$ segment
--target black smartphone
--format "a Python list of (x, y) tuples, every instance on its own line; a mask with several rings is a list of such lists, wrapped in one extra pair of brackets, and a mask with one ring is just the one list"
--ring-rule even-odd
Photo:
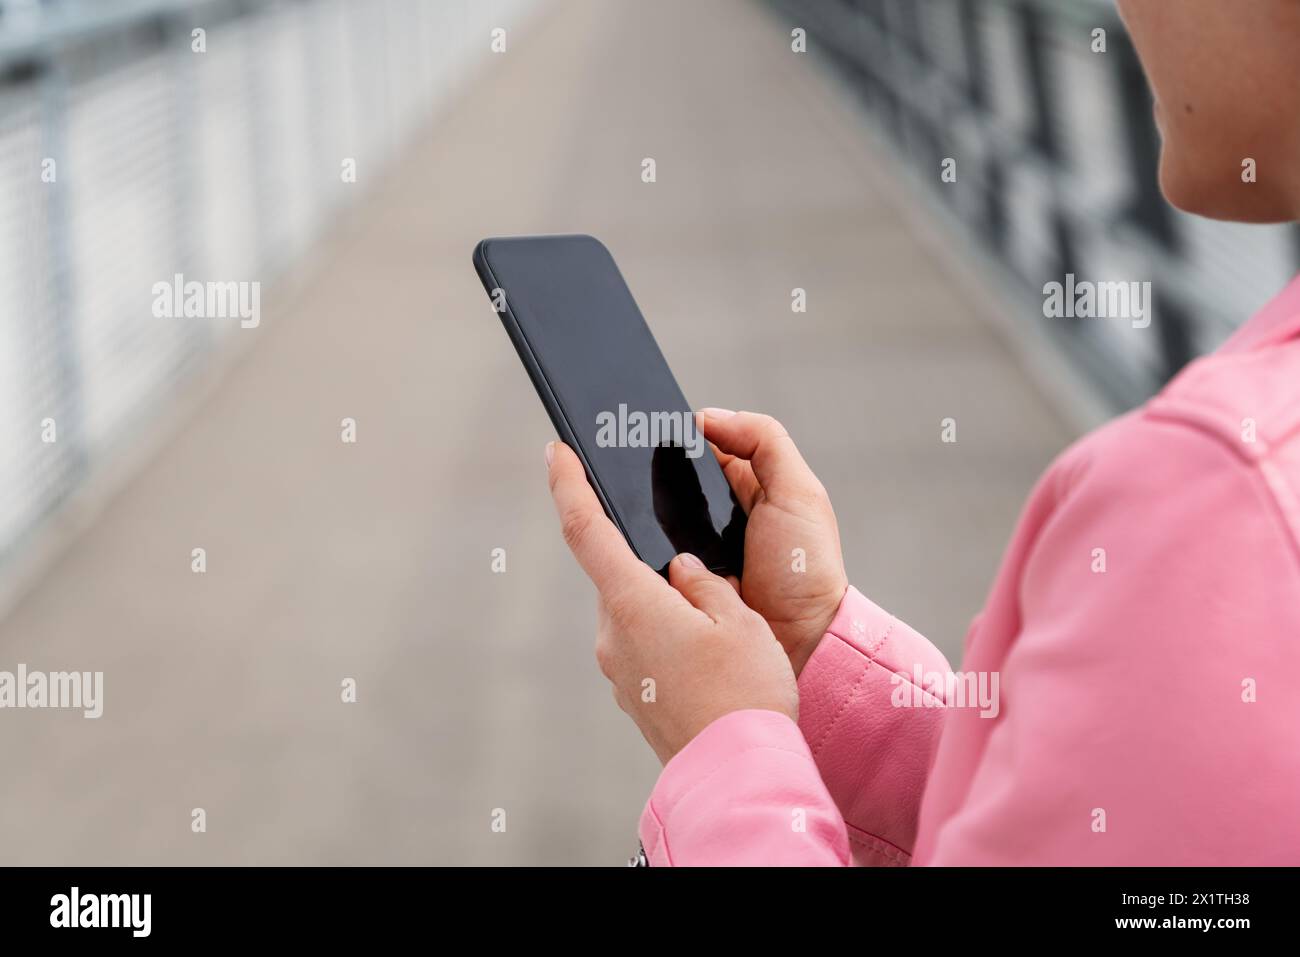
[(741, 575), (746, 519), (611, 254), (601, 242), (586, 235), (486, 238), (474, 248), (473, 263), (561, 439), (575, 450), (601, 503), (639, 558), (664, 575), (677, 552), (692, 552), (718, 575)]

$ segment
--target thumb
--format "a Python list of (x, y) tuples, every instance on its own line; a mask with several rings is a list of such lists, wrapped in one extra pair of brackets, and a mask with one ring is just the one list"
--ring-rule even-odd
[(706, 614), (715, 622), (730, 615), (743, 603), (736, 590), (728, 580), (713, 573), (692, 553), (681, 553), (674, 558), (669, 566), (669, 581), (693, 606)]
[[(726, 455), (749, 462), (755, 479), (769, 498), (781, 497), (800, 498), (818, 494), (821, 486), (782, 424), (770, 416), (747, 412), (732, 413), (725, 410), (703, 409), (699, 411), (699, 421), (706, 438)], [(729, 461), (722, 464), (730, 477), (735, 466)]]

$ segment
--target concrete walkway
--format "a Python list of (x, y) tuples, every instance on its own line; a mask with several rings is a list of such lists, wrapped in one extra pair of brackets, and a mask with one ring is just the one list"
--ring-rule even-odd
[[(560, 540), (543, 477), (542, 448), (552, 431), (469, 264), (474, 241), (488, 234), (584, 231), (600, 236), (613, 251), (691, 402), (769, 411), (783, 419), (834, 497), (853, 582), (955, 655), (988, 587), (1020, 505), (1038, 473), (1071, 437), (972, 303), (909, 229), (842, 93), (799, 55), (765, 6), (741, 1), (649, 3), (559, 3), (511, 34), (510, 53), (487, 60), (465, 99), (439, 118), (327, 244), (301, 292), (263, 320), (254, 348), (0, 625), (0, 667), (105, 672), (104, 717), (47, 711), (0, 711), (0, 862), (12, 864), (621, 863), (635, 848), (635, 824), (658, 767), (592, 662), (593, 594)], [(939, 442), (943, 417), (958, 419), (958, 443)], [(357, 419), (358, 443), (340, 442), (341, 418)], [(807, 289), (808, 313), (791, 313), (791, 288)], [(191, 573), (190, 550), (207, 549), (208, 573)], [(506, 548), (507, 573), (492, 574), (491, 550)], [(640, 181), (642, 158), (656, 159), (657, 183)], [(343, 679), (357, 680), (357, 703), (340, 702)], [(207, 833), (191, 832), (191, 810), (206, 810)], [(494, 808), (506, 811), (506, 832), (492, 830)]]

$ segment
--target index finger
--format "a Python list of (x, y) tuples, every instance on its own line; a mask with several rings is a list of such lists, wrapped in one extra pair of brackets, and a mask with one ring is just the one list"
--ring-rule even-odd
[(573, 554), (606, 601), (614, 601), (632, 587), (645, 587), (652, 582), (657, 587), (668, 588), (667, 583), (634, 554), (619, 530), (606, 515), (599, 500), (587, 479), (583, 466), (576, 454), (564, 443), (556, 441), (550, 444), (549, 484), (565, 540)]

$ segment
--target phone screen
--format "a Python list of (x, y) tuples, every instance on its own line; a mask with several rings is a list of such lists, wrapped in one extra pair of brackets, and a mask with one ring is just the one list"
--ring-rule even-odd
[(474, 254), (476, 267), (562, 437), (577, 449), (609, 513), (641, 559), (662, 573), (677, 552), (692, 552), (717, 574), (741, 573), (745, 517), (641, 313), (607, 248), (589, 236), (544, 236), (484, 240)]

